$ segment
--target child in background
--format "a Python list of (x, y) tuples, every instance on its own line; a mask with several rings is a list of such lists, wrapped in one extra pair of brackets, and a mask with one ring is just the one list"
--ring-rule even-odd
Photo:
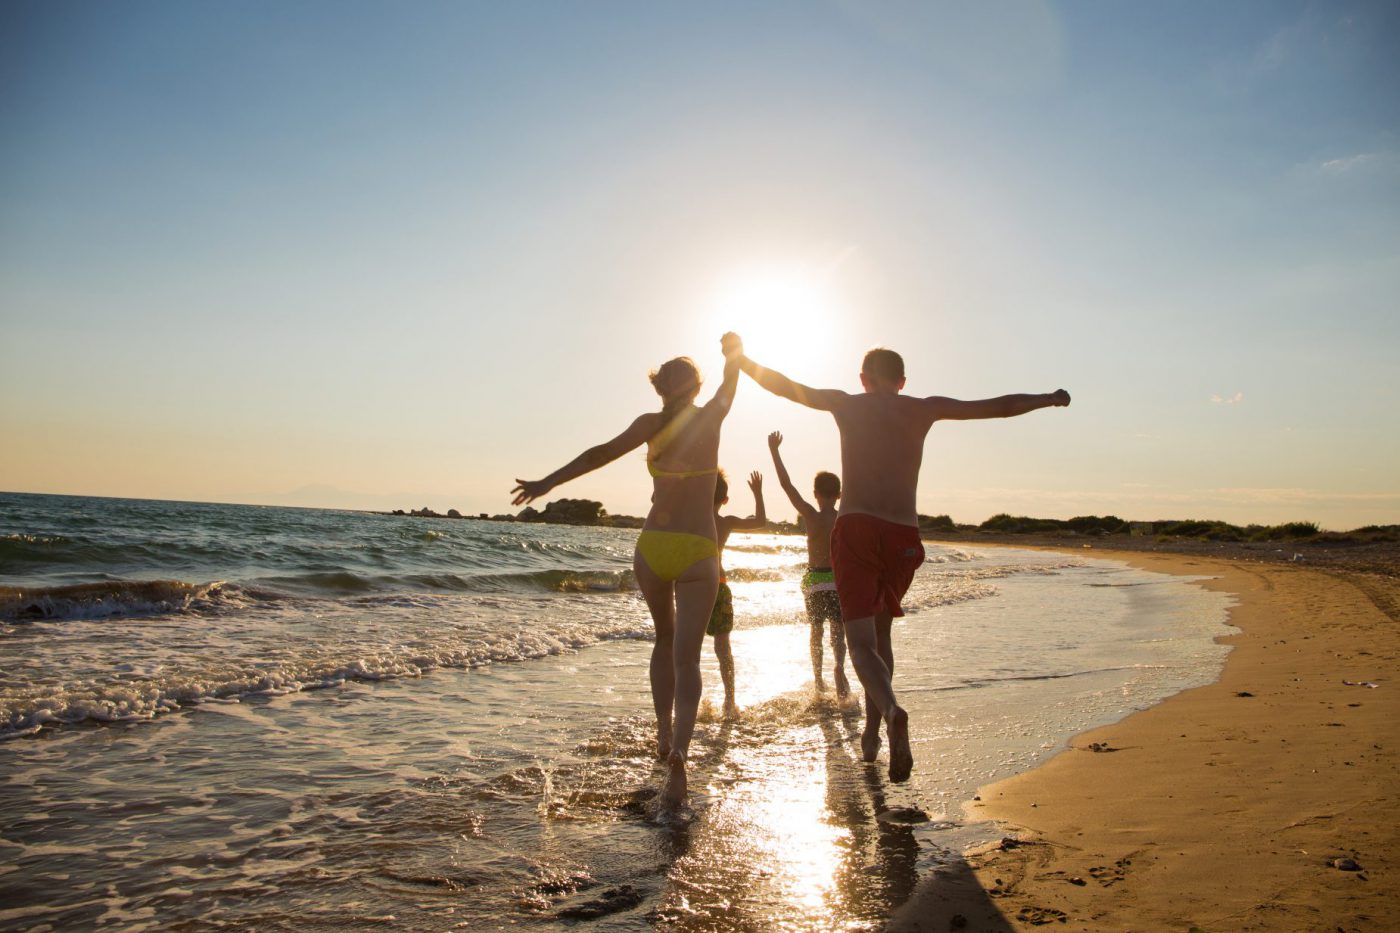
[(756, 471), (751, 474), (749, 482), (755, 501), (755, 515), (749, 518), (719, 514), (719, 509), (728, 502), (728, 487), (727, 478), (722, 469), (717, 476), (715, 494), (715, 517), (716, 535), (721, 561), (720, 585), (706, 633), (712, 637), (725, 693), (724, 714), (726, 718), (738, 717), (738, 708), (735, 699), (735, 671), (730, 636), (734, 622), (732, 594), (722, 569), (723, 550), (730, 534), (734, 530), (764, 527), (767, 521), (762, 491), (762, 475)]
[(778, 450), (783, 440), (780, 431), (769, 434), (768, 441), (779, 483), (802, 519), (807, 539), (808, 569), (802, 580), (802, 589), (810, 626), (810, 652), (815, 686), (819, 690), (826, 689), (822, 674), (822, 647), (824, 623), (829, 623), (834, 662), (833, 679), (838, 698), (849, 696), (849, 684), (843, 668), (846, 655), (845, 635), (831, 562), (830, 540), (832, 528), (838, 516), (836, 506), (841, 494), (840, 478), (827, 471), (818, 472), (814, 479), (815, 508), (805, 501), (792, 483)]

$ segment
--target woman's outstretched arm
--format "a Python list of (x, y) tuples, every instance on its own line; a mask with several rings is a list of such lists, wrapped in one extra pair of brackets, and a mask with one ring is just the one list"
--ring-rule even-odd
[(532, 481), (516, 478), (517, 486), (511, 490), (513, 495), (512, 504), (517, 505), (526, 504), (547, 493), (557, 486), (604, 466), (638, 447), (652, 437), (661, 426), (659, 413), (647, 413), (640, 416), (624, 431), (609, 441), (586, 450), (567, 464), (542, 479)]

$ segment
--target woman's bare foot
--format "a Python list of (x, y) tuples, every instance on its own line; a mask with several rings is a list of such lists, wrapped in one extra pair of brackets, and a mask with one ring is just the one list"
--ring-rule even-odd
[(670, 756), (672, 749), (672, 736), (669, 728), (658, 727), (656, 759), (659, 761), (666, 761)]
[(881, 723), (879, 719), (872, 720), (868, 719), (861, 736), (862, 761), (867, 762), (875, 762), (881, 745), (880, 728)]
[(678, 753), (672, 752), (667, 759), (668, 775), (659, 796), (659, 802), (662, 807), (673, 809), (680, 807), (686, 802), (688, 791), (688, 784), (685, 761)]
[(890, 754), (889, 777), (892, 782), (901, 782), (908, 779), (912, 771), (913, 761), (909, 742), (907, 713), (901, 708), (895, 707), (889, 718)]

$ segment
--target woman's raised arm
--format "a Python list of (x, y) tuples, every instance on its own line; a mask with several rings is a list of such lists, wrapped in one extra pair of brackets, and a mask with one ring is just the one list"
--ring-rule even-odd
[(512, 505), (526, 504), (546, 494), (555, 487), (608, 464), (643, 444), (661, 428), (661, 414), (652, 412), (641, 415), (624, 431), (605, 443), (589, 448), (567, 464), (542, 479), (532, 481), (516, 478), (517, 486), (512, 489)]

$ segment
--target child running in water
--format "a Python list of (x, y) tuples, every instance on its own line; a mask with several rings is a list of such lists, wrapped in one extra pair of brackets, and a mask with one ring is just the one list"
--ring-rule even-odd
[(739, 711), (735, 700), (735, 672), (730, 636), (734, 623), (732, 593), (725, 577), (722, 564), (724, 548), (731, 531), (761, 527), (767, 523), (762, 487), (762, 475), (756, 471), (751, 474), (748, 484), (753, 493), (756, 513), (750, 518), (719, 514), (719, 509), (728, 502), (728, 481), (722, 469), (716, 476), (715, 501), (716, 539), (721, 561), (719, 589), (706, 631), (713, 639), (715, 653), (718, 660), (725, 695), (723, 716), (736, 719)]
[(860, 376), (863, 393), (806, 387), (745, 357), (738, 336), (731, 333), (721, 338), (731, 360), (737, 356), (741, 369), (771, 393), (833, 415), (840, 435), (844, 494), (831, 539), (832, 560), (852, 664), (865, 691), (866, 723), (860, 742), (864, 761), (875, 761), (880, 743), (880, 723), (884, 721), (890, 742), (890, 780), (906, 781), (912, 769), (907, 712), (897, 704), (892, 684), (894, 661), (891, 645), (892, 618), (903, 615), (900, 603), (924, 557), (915, 504), (924, 443), (930, 428), (939, 421), (1014, 417), (1051, 406), (1069, 406), (1071, 398), (1064, 390), (1043, 394), (1017, 394), (972, 401), (936, 396), (921, 398), (904, 395), (904, 362), (897, 352), (880, 347), (864, 356)]
[(823, 634), (824, 624), (829, 624), (834, 662), (833, 679), (838, 698), (849, 696), (849, 685), (844, 669), (846, 650), (844, 629), (831, 563), (830, 541), (832, 528), (838, 516), (836, 505), (841, 496), (840, 478), (826, 470), (815, 474), (813, 491), (817, 507), (806, 502), (792, 483), (778, 450), (783, 440), (781, 432), (773, 432), (767, 438), (779, 483), (802, 519), (807, 539), (808, 569), (802, 580), (802, 589), (810, 626), (810, 652), (815, 686), (819, 690), (826, 689), (822, 674)]

